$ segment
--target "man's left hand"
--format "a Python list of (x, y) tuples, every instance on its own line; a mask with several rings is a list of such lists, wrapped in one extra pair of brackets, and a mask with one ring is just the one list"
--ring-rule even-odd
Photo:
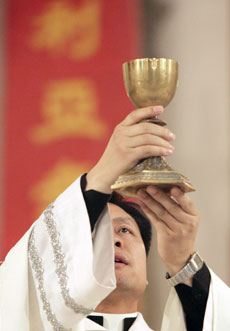
[[(138, 196), (140, 200), (140, 205), (145, 213), (152, 223), (157, 231), (158, 251), (159, 255), (164, 263), (171, 277), (181, 270), (186, 264), (191, 256), (195, 251), (195, 240), (200, 219), (199, 214), (190, 198), (177, 187), (172, 188), (169, 195), (165, 193), (157, 187), (153, 186), (148, 186), (145, 191), (142, 189), (138, 191)], [(191, 280), (189, 280), (184, 282), (191, 286)]]

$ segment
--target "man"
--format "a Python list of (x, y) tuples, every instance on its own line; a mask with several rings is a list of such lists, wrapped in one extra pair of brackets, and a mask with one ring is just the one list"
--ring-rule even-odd
[[(111, 185), (119, 175), (131, 168), (142, 158), (157, 155), (169, 155), (174, 151), (171, 142), (175, 137), (168, 129), (153, 124), (140, 122), (144, 119), (158, 115), (163, 111), (162, 107), (149, 107), (136, 110), (130, 114), (116, 127), (103, 155), (96, 165), (86, 176), (82, 176), (52, 203), (8, 255), (0, 270), (0, 331), (33, 331), (52, 330), (65, 331), (88, 330), (139, 331), (150, 330), (138, 310), (139, 301), (146, 287), (146, 256), (151, 238), (147, 219), (135, 207), (125, 203), (111, 191)], [(199, 319), (199, 325), (196, 331), (203, 330), (207, 331), (226, 330), (230, 329), (230, 320), (228, 312), (221, 307), (228, 307), (230, 302), (229, 288), (224, 284), (211, 272), (211, 284), (209, 279), (210, 273), (202, 262), (198, 267), (198, 272), (184, 268), (187, 264), (192, 265), (195, 249), (195, 239), (199, 222), (199, 215), (190, 199), (177, 188), (173, 188), (169, 196), (152, 186), (138, 192), (141, 207), (157, 231), (158, 252), (168, 272), (169, 281), (175, 285), (168, 300), (163, 318), (162, 331), (196, 330), (194, 319)]]

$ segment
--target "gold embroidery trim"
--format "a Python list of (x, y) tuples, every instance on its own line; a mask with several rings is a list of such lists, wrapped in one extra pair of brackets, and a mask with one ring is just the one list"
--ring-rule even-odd
[(70, 295), (67, 283), (68, 278), (66, 270), (67, 270), (64, 259), (64, 254), (62, 253), (62, 249), (61, 244), (59, 239), (60, 235), (56, 228), (56, 224), (54, 220), (53, 210), (54, 204), (50, 204), (44, 213), (45, 216), (44, 221), (46, 225), (48, 234), (49, 234), (53, 250), (54, 258), (54, 262), (56, 266), (56, 274), (57, 274), (62, 296), (67, 307), (68, 307), (78, 314), (89, 315), (93, 310), (93, 308), (85, 308), (84, 306), (77, 304), (74, 300)]
[(38, 289), (40, 293), (41, 300), (43, 304), (43, 309), (46, 313), (47, 319), (51, 324), (53, 328), (54, 331), (72, 331), (72, 329), (67, 329), (62, 326), (58, 321), (55, 314), (52, 311), (51, 306), (47, 298), (44, 286), (44, 270), (42, 264), (42, 260), (39, 256), (38, 251), (35, 244), (34, 231), (33, 229), (31, 235), (29, 242), (29, 256), (31, 261), (32, 269), (34, 270), (35, 276), (38, 282)]

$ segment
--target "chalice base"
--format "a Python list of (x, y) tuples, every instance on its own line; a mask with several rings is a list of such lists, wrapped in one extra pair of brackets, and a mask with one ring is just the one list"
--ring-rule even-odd
[(110, 187), (114, 190), (127, 197), (136, 197), (137, 193), (140, 188), (144, 188), (150, 185), (154, 185), (159, 187), (169, 194), (171, 188), (174, 186), (178, 186), (184, 192), (190, 192), (195, 191), (195, 189), (190, 182), (189, 179), (171, 168), (165, 161), (164, 157), (157, 156), (145, 159), (140, 161), (136, 166), (126, 173), (118, 177), (115, 183)]

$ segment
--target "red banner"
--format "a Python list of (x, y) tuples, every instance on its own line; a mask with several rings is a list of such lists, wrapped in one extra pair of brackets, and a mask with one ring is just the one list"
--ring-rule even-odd
[(138, 1), (122, 0), (111, 1), (101, 0), (42, 0), (32, 2), (28, 0), (9, 0), (7, 12), (6, 43), (6, 72), (7, 76), (5, 118), (5, 161), (3, 250), (2, 257), (13, 246), (47, 205), (52, 201), (81, 173), (86, 171), (95, 164), (101, 154), (114, 127), (133, 107), (125, 94), (122, 78), (121, 63), (137, 56), (138, 24)]

